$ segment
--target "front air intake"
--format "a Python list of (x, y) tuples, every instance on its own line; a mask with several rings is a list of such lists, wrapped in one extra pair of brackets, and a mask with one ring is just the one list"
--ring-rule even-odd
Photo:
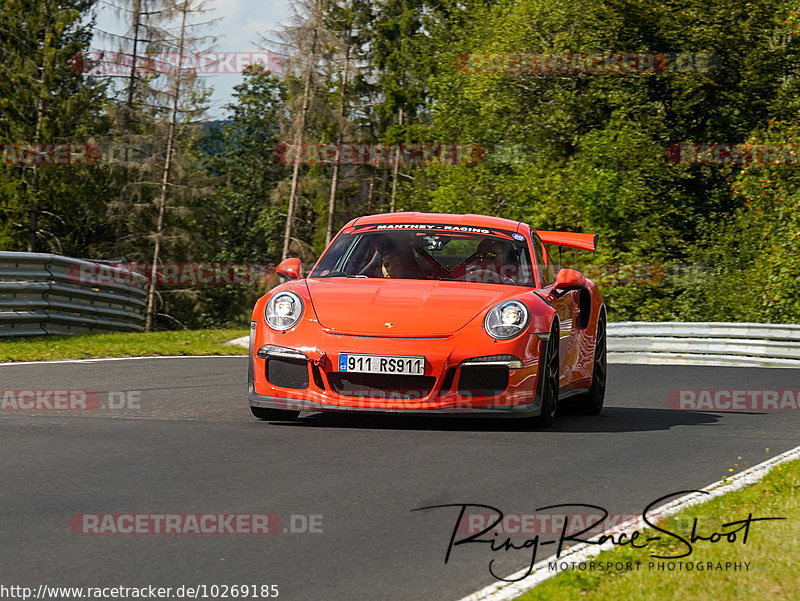
[(504, 393), (508, 385), (509, 371), (507, 367), (503, 366), (480, 366), (472, 365), (470, 366), (462, 366), (458, 386), (458, 391), (461, 396), (486, 397), (496, 396)]
[(283, 357), (271, 357), (265, 361), (266, 378), (272, 384), (279, 387), (293, 389), (306, 389), (309, 385), (309, 380), (308, 361), (304, 359), (298, 359)]

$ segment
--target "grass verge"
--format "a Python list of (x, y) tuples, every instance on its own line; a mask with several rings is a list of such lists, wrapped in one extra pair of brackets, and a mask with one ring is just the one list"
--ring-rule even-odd
[[(559, 574), (519, 597), (516, 601), (615, 601), (633, 598), (637, 601), (680, 601), (713, 599), (717, 601), (750, 601), (754, 599), (800, 601), (800, 572), (797, 568), (798, 553), (796, 543), (800, 536), (800, 460), (774, 467), (761, 481), (749, 487), (723, 495), (706, 503), (691, 507), (669, 518), (658, 526), (690, 538), (695, 517), (698, 534), (709, 535), (714, 532), (731, 532), (736, 526), (722, 527), (725, 523), (746, 519), (751, 511), (754, 517), (783, 517), (787, 520), (752, 522), (745, 545), (740, 531), (735, 542), (730, 542), (724, 537), (718, 542), (697, 541), (690, 556), (674, 561), (683, 563), (682, 569), (659, 569), (648, 562), (669, 564), (669, 560), (654, 559), (651, 555), (682, 554), (687, 549), (683, 543), (670, 537), (644, 549), (621, 547), (601, 553), (589, 562), (626, 562), (621, 571), (569, 570)], [(741, 569), (708, 570), (709, 562), (715, 567), (721, 563), (741, 564)], [(690, 562), (696, 566), (688, 572), (685, 565)], [(696, 568), (698, 562), (704, 567), (700, 572)], [(632, 569), (623, 569), (632, 561)], [(638, 560), (641, 567), (637, 570), (635, 564)]]
[(234, 355), (247, 354), (247, 349), (236, 346), (227, 346), (223, 343), (249, 334), (248, 329), (220, 329), (218, 330), (196, 330), (182, 331), (115, 333), (83, 335), (60, 335), (29, 337), (14, 337), (0, 338), (0, 362), (39, 361), (115, 357), (201, 355)]

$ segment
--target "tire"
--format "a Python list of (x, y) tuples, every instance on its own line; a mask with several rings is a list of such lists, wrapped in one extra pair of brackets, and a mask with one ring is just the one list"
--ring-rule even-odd
[(581, 398), (580, 408), (582, 413), (592, 415), (596, 415), (600, 413), (604, 404), (604, 400), (606, 383), (607, 361), (607, 343), (606, 320), (605, 314), (602, 312), (598, 320), (594, 358), (593, 365), (593, 373), (591, 386), (589, 392)]
[(300, 412), (296, 411), (292, 411), (268, 408), (257, 407), (251, 406), (251, 411), (254, 416), (259, 419), (269, 421), (292, 421), (298, 418)]
[(559, 379), (560, 375), (559, 358), (559, 328), (554, 324), (540, 361), (540, 374), (537, 393), (541, 401), (541, 414), (535, 418), (535, 422), (538, 427), (551, 427), (555, 421), (558, 413)]

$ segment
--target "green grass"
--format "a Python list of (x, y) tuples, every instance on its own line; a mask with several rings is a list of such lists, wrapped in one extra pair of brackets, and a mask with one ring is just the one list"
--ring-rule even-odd
[[(692, 555), (676, 561), (691, 562), (749, 562), (749, 571), (665, 571), (648, 568), (648, 562), (668, 561), (652, 558), (651, 554), (666, 555), (683, 553), (686, 547), (677, 540), (659, 541), (659, 547), (650, 546), (644, 549), (621, 547), (602, 553), (589, 561), (602, 562), (613, 561), (632, 562), (633, 570), (611, 571), (568, 570), (548, 580), (520, 597), (516, 601), (614, 601), (625, 599), (640, 601), (688, 601), (693, 600), (736, 601), (767, 600), (800, 601), (800, 571), (797, 567), (797, 541), (800, 537), (800, 460), (773, 468), (758, 484), (722, 496), (678, 513), (659, 525), (688, 538), (691, 533), (693, 518), (698, 517), (698, 533), (710, 534), (714, 531), (731, 531), (733, 527), (721, 528), (723, 523), (745, 519), (751, 511), (754, 517), (785, 517), (787, 520), (752, 523), (746, 544), (742, 544), (741, 531), (735, 543), (696, 541)], [(635, 561), (642, 562), (638, 572), (635, 568)]]
[(27, 337), (12, 337), (0, 338), (0, 362), (78, 359), (112, 357), (165, 356), (186, 355), (234, 355), (247, 354), (247, 349), (236, 346), (225, 346), (224, 343), (236, 338), (249, 335), (248, 329), (221, 329), (217, 330), (203, 330), (96, 334), (86, 335), (62, 335)]

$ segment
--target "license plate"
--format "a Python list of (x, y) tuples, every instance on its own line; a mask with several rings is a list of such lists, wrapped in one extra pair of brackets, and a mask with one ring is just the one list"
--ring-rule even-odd
[(339, 354), (339, 372), (348, 372), (388, 374), (407, 375), (424, 375), (425, 365), (425, 357), (387, 356), (356, 354)]

